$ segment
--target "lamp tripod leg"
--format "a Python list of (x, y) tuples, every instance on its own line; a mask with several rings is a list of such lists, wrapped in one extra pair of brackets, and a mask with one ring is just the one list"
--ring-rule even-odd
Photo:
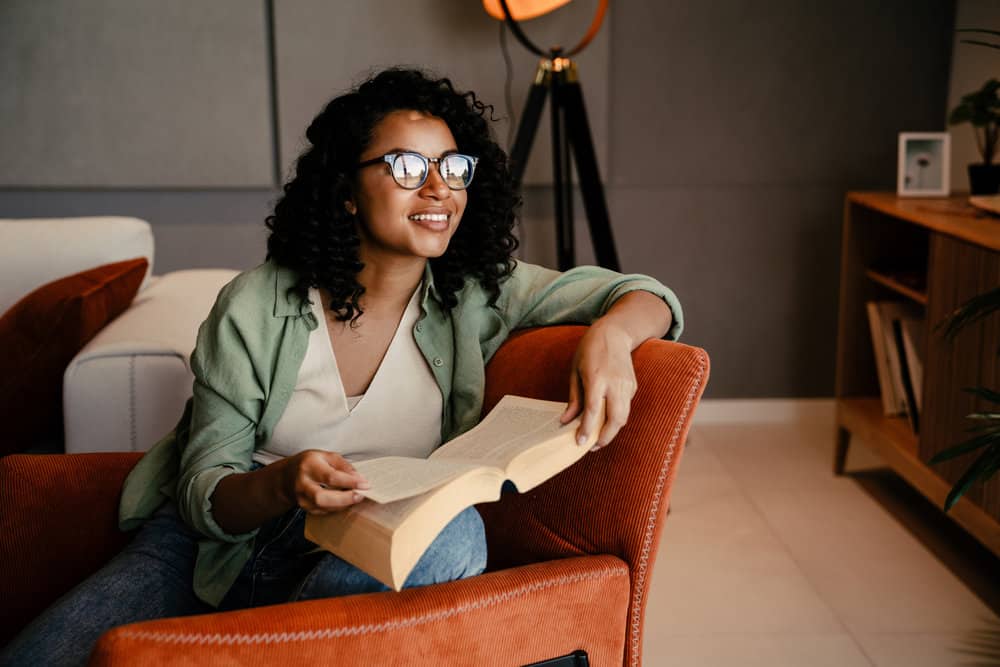
[(579, 81), (567, 80), (560, 85), (560, 101), (563, 108), (568, 140), (572, 147), (584, 205), (596, 258), (599, 265), (615, 271), (620, 271), (620, 266), (611, 228), (607, 205), (599, 173)]
[(557, 262), (559, 271), (565, 271), (575, 266), (575, 255), (572, 207), (572, 183), (570, 159), (570, 149), (565, 119), (565, 107), (563, 93), (565, 80), (562, 72), (553, 72), (551, 87), (551, 129), (554, 202), (554, 210), (556, 225)]
[(529, 93), (510, 155), (512, 176), (516, 187), (520, 187), (528, 157), (533, 143), (544, 106), (546, 97), (549, 92), (551, 78), (548, 73), (540, 67)]

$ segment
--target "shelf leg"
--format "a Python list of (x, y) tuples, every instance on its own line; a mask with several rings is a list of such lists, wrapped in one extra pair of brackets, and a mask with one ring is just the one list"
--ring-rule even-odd
[(843, 475), (851, 436), (850, 431), (842, 427), (837, 428), (836, 442), (835, 446), (833, 471), (836, 476)]

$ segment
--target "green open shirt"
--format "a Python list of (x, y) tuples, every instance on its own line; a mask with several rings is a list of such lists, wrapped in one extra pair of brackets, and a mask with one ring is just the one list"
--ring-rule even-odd
[[(214, 520), (210, 497), (223, 476), (250, 470), (254, 450), (267, 443), (293, 392), (311, 331), (319, 325), (308, 301), (288, 290), (297, 280), (296, 273), (270, 261), (239, 275), (222, 289), (207, 319), (200, 327), (190, 364), (195, 378), (193, 392), (175, 429), (152, 447), (125, 480), (119, 511), (120, 529), (134, 530), (168, 498), (174, 499), (183, 520), (206, 537), (199, 542), (193, 585), (197, 596), (215, 607), (221, 602), (251, 554), (255, 531), (234, 535), (226, 533)], [(673, 313), (673, 323), (665, 338), (677, 340), (683, 325), (682, 308), (673, 292), (654, 279), (640, 275), (623, 275), (597, 267), (579, 267), (563, 273), (519, 261), (509, 278), (503, 282), (496, 306), (488, 307), (488, 295), (475, 280), (468, 280), (458, 295), (458, 305), (449, 312), (442, 306), (428, 265), (420, 299), (422, 313), (412, 333), (435, 378), (443, 397), (442, 443), (473, 427), (479, 421), (484, 393), (486, 363), (515, 328), (572, 323), (588, 324), (606, 312), (617, 299), (633, 290), (645, 290), (663, 298)]]

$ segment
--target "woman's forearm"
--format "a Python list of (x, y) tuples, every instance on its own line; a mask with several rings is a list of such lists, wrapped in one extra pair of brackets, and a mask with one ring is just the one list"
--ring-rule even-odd
[(215, 521), (226, 532), (234, 535), (244, 533), (257, 528), (268, 520), (291, 509), (295, 505), (284, 492), (285, 484), (282, 468), (286, 460), (281, 460), (252, 472), (229, 475), (220, 480), (212, 496), (212, 510)]
[(628, 336), (631, 351), (647, 340), (662, 337), (669, 331), (673, 320), (670, 308), (661, 298), (649, 292), (638, 290), (627, 293), (617, 300), (605, 314), (594, 324), (612, 325), (622, 330)]

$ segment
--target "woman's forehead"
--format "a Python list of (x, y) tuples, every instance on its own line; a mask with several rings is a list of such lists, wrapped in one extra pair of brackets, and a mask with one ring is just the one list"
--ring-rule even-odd
[(413, 150), (432, 157), (457, 148), (455, 140), (448, 126), (441, 118), (415, 110), (398, 110), (389, 113), (373, 128), (372, 141), (365, 153), (382, 153), (400, 149)]

